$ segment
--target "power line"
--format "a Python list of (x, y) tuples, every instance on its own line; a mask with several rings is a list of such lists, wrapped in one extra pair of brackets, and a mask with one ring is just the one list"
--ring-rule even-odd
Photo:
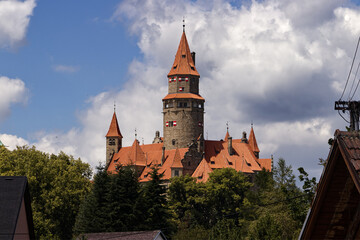
[(359, 44), (360, 40), (360, 37), (359, 37), (356, 48), (354, 56), (352, 62), (351, 66), (347, 79), (344, 89), (340, 98), (339, 101), (341, 100), (344, 94), (347, 87), (348, 82), (351, 74), (354, 62), (356, 57)]

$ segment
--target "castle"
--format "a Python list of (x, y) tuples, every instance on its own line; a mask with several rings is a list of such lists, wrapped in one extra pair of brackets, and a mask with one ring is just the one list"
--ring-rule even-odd
[(163, 138), (157, 130), (152, 144), (140, 145), (136, 138), (131, 146), (122, 147), (122, 137), (115, 112), (112, 119), (106, 138), (106, 163), (108, 172), (115, 172), (119, 165), (134, 165), (139, 173), (139, 181), (144, 182), (149, 181), (150, 174), (152, 167), (157, 166), (165, 181), (173, 177), (187, 174), (195, 178), (200, 182), (207, 181), (209, 174), (215, 169), (228, 167), (252, 175), (264, 168), (271, 171), (272, 159), (259, 159), (259, 150), (252, 125), (248, 139), (244, 131), (242, 139), (232, 139), (227, 129), (224, 140), (204, 140), (204, 107), (205, 99), (199, 95), (199, 82), (200, 76), (195, 65), (195, 53), (190, 51), (185, 32), (183, 32), (174, 62), (168, 74), (168, 93), (163, 99)]

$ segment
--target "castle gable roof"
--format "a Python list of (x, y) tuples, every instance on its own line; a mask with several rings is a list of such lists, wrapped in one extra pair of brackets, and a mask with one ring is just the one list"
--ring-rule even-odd
[(183, 32), (177, 52), (175, 56), (175, 59), (168, 76), (179, 75), (189, 75), (200, 76), (196, 69), (195, 65), (192, 58), (189, 46), (187, 40), (185, 32)]
[(174, 156), (172, 166), (171, 164), (171, 168), (183, 168), (183, 166), (181, 162), (181, 158), (180, 153), (178, 149), (179, 148), (176, 148)]
[(110, 124), (110, 125), (107, 135), (106, 133), (106, 137), (118, 137), (123, 138), (123, 136), (121, 134), (117, 119), (115, 112), (114, 112), (112, 120)]
[(209, 165), (205, 158), (204, 157), (192, 175), (192, 177), (193, 177), (197, 179), (197, 182), (206, 182), (209, 178), (209, 174), (213, 171)]

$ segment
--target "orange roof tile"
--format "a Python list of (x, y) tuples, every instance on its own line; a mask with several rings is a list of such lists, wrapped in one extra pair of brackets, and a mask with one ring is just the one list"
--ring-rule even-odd
[(117, 119), (115, 112), (114, 112), (112, 120), (107, 134), (106, 133), (106, 137), (118, 137), (123, 138), (123, 136), (121, 134)]
[(251, 148), (254, 152), (260, 152), (260, 151), (258, 147), (254, 132), (253, 127), (251, 127), (251, 129), (248, 142)]
[(265, 170), (267, 170), (271, 172), (272, 170), (272, 159), (259, 159), (256, 161), (260, 164), (261, 168), (265, 168)]
[(181, 162), (181, 159), (180, 154), (178, 149), (177, 147), (174, 155), (174, 157), (173, 162), (171, 166), (173, 168), (183, 168), (183, 166)]
[(228, 131), (227, 131), (225, 136), (224, 141), (228, 141), (228, 137), (230, 136)]
[(175, 56), (175, 59), (168, 76), (177, 75), (189, 75), (200, 76), (196, 69), (195, 65), (192, 58), (189, 46), (187, 40), (185, 32), (183, 32), (177, 52)]
[(252, 173), (255, 171), (261, 171), (261, 168), (259, 164), (256, 160), (256, 158), (253, 152), (250, 148), (248, 144), (241, 142), (241, 139), (233, 139), (232, 144), (233, 150), (234, 152), (231, 156), (228, 151), (228, 145), (227, 141), (205, 141), (205, 157), (209, 165), (212, 169), (229, 167), (233, 168), (238, 171), (241, 171), (247, 173)]
[(128, 158), (131, 163), (135, 165), (142, 166), (146, 166), (146, 158), (144, 153), (141, 148), (137, 139), (135, 139), (128, 155)]
[(209, 178), (209, 173), (213, 172), (213, 171), (209, 165), (205, 158), (203, 158), (203, 159), (198, 166), (192, 175), (192, 177), (196, 178), (197, 180), (197, 182), (206, 182)]
[(163, 100), (170, 99), (182, 99), (189, 98), (193, 99), (204, 100), (205, 102), (205, 99), (199, 95), (190, 93), (175, 93), (173, 94), (169, 94), (163, 98)]

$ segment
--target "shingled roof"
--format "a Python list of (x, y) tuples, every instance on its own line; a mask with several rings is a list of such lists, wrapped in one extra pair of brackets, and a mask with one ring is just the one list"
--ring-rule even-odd
[(360, 239), (360, 144), (360, 133), (355, 131), (351, 132), (347, 132), (336, 130), (333, 144), (331, 149), (325, 166), (318, 185), (317, 190), (306, 220), (304, 223), (299, 239)]
[(29, 191), (27, 182), (27, 178), (23, 176), (0, 176), (0, 239), (35, 239), (33, 222)]

